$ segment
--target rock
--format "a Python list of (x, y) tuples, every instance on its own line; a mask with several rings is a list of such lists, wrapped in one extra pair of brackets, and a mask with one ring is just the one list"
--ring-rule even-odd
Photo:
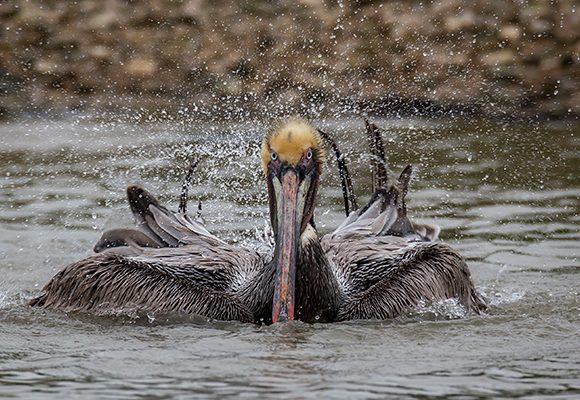
[(55, 62), (51, 60), (47, 59), (38, 59), (34, 64), (34, 70), (42, 74), (54, 74), (60, 71), (60, 66)]
[(197, 19), (199, 19), (203, 16), (204, 12), (205, 0), (189, 0), (184, 2), (182, 7), (182, 11), (185, 16)]
[(449, 32), (465, 31), (470, 30), (474, 28), (476, 24), (476, 19), (474, 13), (469, 10), (455, 16), (450, 16), (446, 18), (444, 23), (446, 31)]
[(138, 57), (131, 60), (125, 64), (124, 69), (128, 75), (135, 77), (142, 78), (151, 77), (157, 72), (158, 66), (156, 62), (150, 58)]
[(111, 58), (112, 53), (110, 49), (105, 46), (99, 45), (91, 47), (87, 50), (87, 55), (94, 58), (101, 59), (107, 59)]
[(522, 33), (520, 27), (512, 24), (508, 24), (510, 25), (505, 25), (500, 28), (499, 34), (499, 38), (508, 41), (512, 43), (517, 43), (521, 38)]
[[(60, 19), (63, 14), (62, 10), (54, 9), (50, 7), (45, 7), (42, 3), (32, 2), (20, 2), (20, 12), (16, 14), (18, 21), (25, 26), (38, 27), (40, 26), (45, 27), (52, 27), (57, 25)], [(0, 8), (4, 7), (0, 4)]]
[(17, 93), (24, 86), (25, 82), (23, 79), (12, 75), (6, 71), (0, 68), (0, 96)]
[(105, 7), (101, 11), (88, 19), (87, 23), (87, 27), (91, 29), (109, 29), (115, 25), (118, 25), (119, 22), (118, 17), (119, 16), (116, 10)]
[(580, 92), (576, 90), (576, 92), (572, 94), (570, 98), (568, 99), (563, 103), (566, 108), (566, 110), (569, 114), (574, 115), (580, 115)]
[(503, 49), (487, 54), (483, 55), (480, 60), (482, 63), (488, 67), (494, 67), (510, 65), (515, 63), (516, 59), (516, 55), (514, 51), (510, 49)]
[(557, 39), (562, 42), (571, 44), (578, 41), (580, 38), (580, 11), (577, 6), (570, 3), (568, 4), (560, 3), (560, 14), (553, 30), (554, 35)]
[(552, 27), (552, 23), (546, 20), (542, 19), (535, 19), (531, 21), (530, 22), (528, 28), (528, 29), (532, 34), (539, 35), (547, 34), (551, 32)]

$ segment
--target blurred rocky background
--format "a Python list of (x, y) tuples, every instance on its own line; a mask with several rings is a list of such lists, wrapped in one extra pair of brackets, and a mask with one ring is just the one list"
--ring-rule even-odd
[(508, 118), (576, 118), (580, 115), (579, 62), (580, 13), (574, 0), (546, 1), (503, 0), (369, 1), (275, 1), (147, 0), (140, 1), (104, 0), (4, 0), (0, 2), (0, 118), (13, 118), (30, 113), (53, 114), (72, 112), (136, 112), (200, 115), (234, 118), (267, 112), (301, 112), (322, 115), (350, 109), (387, 113), (424, 114), (474, 114)]

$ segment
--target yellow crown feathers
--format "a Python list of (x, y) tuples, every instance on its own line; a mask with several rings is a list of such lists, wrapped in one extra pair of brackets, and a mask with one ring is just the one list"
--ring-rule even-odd
[(267, 170), (267, 166), (270, 161), (272, 152), (275, 152), (281, 161), (295, 166), (299, 161), (306, 149), (311, 148), (315, 153), (320, 164), (324, 162), (326, 155), (322, 139), (317, 130), (313, 127), (304, 119), (297, 117), (284, 120), (268, 132), (263, 141), (262, 145), (261, 156), (263, 166), (265, 173)]

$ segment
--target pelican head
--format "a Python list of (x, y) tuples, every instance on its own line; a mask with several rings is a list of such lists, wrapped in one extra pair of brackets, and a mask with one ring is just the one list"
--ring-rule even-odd
[(297, 258), (302, 236), (315, 234), (311, 224), (314, 210), (314, 202), (325, 157), (325, 153), (319, 132), (303, 119), (294, 118), (284, 121), (268, 133), (264, 139), (261, 152), (262, 163), (267, 182), (271, 222), (275, 234), (276, 244), (274, 259), (276, 264), (276, 280), (272, 316), (272, 322), (294, 320), (294, 294)]

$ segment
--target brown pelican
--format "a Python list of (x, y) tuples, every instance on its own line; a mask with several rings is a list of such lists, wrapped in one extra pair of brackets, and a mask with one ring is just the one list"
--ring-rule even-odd
[(261, 158), (267, 185), (271, 224), (274, 232), (275, 246), (273, 254), (262, 254), (254, 250), (235, 247), (217, 238), (183, 212), (171, 212), (140, 186), (130, 186), (127, 191), (130, 206), (138, 222), (138, 230), (114, 230), (105, 233), (95, 248), (99, 253), (68, 266), (49, 281), (30, 305), (69, 311), (108, 313), (115, 310), (173, 311), (196, 314), (216, 319), (267, 323), (295, 319), (326, 322), (356, 319), (384, 319), (393, 317), (425, 300), (456, 298), (469, 310), (477, 311), (485, 307), (474, 287), (466, 264), (459, 254), (446, 244), (427, 240), (406, 216), (404, 202), (412, 167), (407, 167), (396, 182), (388, 188), (378, 187), (368, 203), (350, 214), (334, 232), (320, 239), (314, 226), (314, 205), (325, 156), (322, 134), (300, 119), (290, 119), (268, 133), (262, 143)]

